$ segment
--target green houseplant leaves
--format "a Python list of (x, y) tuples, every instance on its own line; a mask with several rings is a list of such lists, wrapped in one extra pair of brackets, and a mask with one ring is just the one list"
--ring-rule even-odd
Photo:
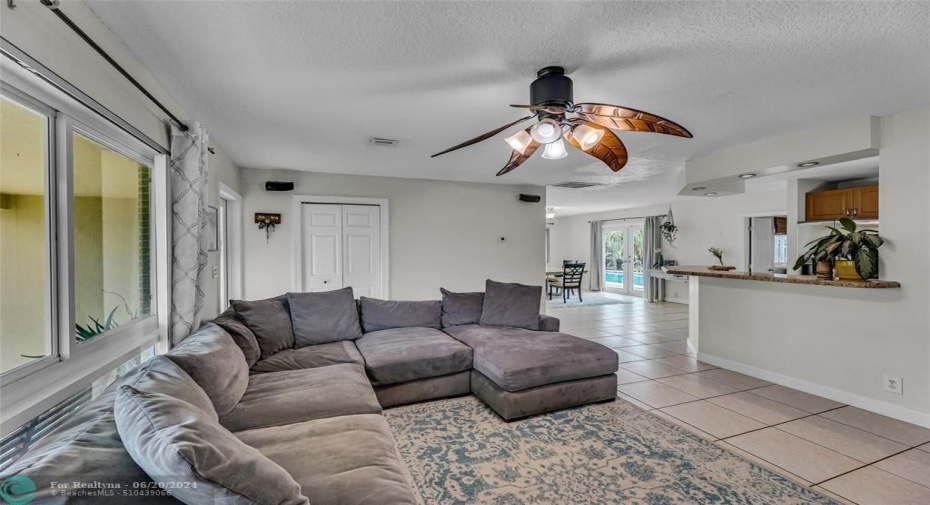
[(853, 260), (857, 272), (862, 279), (869, 279), (875, 277), (878, 272), (878, 250), (884, 243), (884, 239), (874, 230), (858, 230), (855, 222), (848, 218), (843, 218), (839, 220), (842, 229), (828, 226), (831, 234), (807, 243), (808, 250), (798, 257), (793, 269), (798, 269), (804, 264), (811, 261), (815, 262), (841, 260)]

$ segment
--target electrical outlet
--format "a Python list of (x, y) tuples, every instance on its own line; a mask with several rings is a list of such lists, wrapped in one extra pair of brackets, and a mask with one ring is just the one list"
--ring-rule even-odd
[(903, 394), (903, 379), (902, 377), (887, 375), (883, 375), (883, 386), (885, 390), (890, 393), (901, 395)]

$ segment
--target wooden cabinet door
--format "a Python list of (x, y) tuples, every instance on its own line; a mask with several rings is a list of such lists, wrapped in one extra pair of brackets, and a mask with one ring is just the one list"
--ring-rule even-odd
[(853, 217), (859, 219), (871, 219), (878, 218), (879, 206), (879, 186), (869, 186), (865, 187), (855, 188), (857, 195), (853, 207), (855, 210)]
[(838, 219), (847, 216), (847, 211), (853, 207), (852, 202), (852, 190), (833, 190), (814, 193), (808, 193), (806, 196), (806, 221), (817, 221)]

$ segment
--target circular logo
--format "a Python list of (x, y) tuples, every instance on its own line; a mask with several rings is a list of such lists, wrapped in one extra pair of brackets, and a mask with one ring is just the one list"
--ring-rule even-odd
[(17, 475), (8, 478), (0, 482), (0, 497), (6, 503), (10, 505), (24, 505), (29, 503), (35, 498), (37, 490), (35, 483), (29, 478), (24, 476)]

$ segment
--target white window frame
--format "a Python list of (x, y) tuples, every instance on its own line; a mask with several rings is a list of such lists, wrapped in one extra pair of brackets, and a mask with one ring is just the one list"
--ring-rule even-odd
[[(243, 229), (242, 196), (224, 183), (218, 181), (218, 198), (226, 201), (226, 256), (227, 282), (226, 291), (229, 299), (242, 299), (243, 295), (242, 284), (242, 274), (243, 268), (242, 251), (243, 245), (242, 241)], [(230, 300), (224, 300), (220, 296), (219, 303), (219, 311), (222, 312), (228, 308)], [(220, 286), (218, 286), (219, 293), (223, 294)]]
[[(54, 86), (4, 58), (0, 63), (3, 94), (50, 117), (46, 173), (47, 222), (49, 255), (48, 289), (49, 325), (53, 325), (50, 356), (8, 371), (0, 377), (0, 436), (5, 435), (35, 416), (85, 388), (98, 378), (147, 347), (157, 344), (160, 354), (168, 349), (168, 324), (170, 303), (168, 243), (169, 227), (168, 165), (166, 156), (80, 103)], [(73, 172), (71, 146), (73, 132), (77, 132), (117, 152), (151, 168), (151, 203), (152, 313), (85, 342), (77, 342), (74, 336), (74, 301)]]

